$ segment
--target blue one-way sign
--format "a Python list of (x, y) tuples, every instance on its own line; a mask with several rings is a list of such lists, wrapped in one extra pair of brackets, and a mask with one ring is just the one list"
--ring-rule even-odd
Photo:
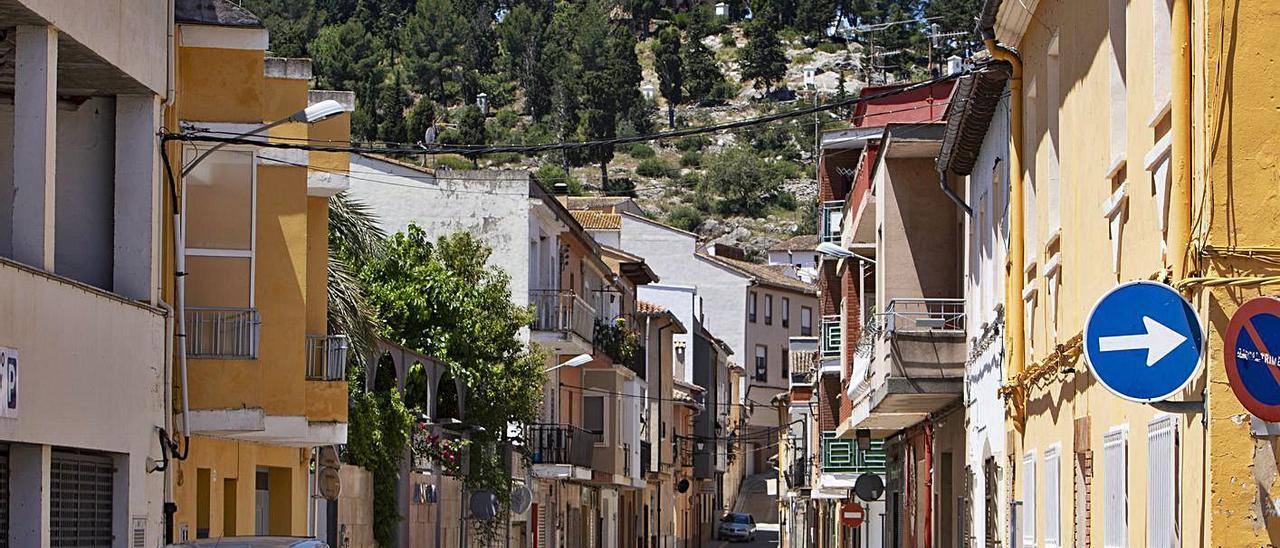
[(1168, 285), (1147, 281), (1137, 281), (1120, 285), (1104, 295), (1094, 307), (1086, 322), (1084, 334), (1084, 355), (1090, 367), (1101, 384), (1120, 397), (1139, 402), (1161, 401), (1177, 393), (1195, 376), (1199, 369), (1203, 347), (1202, 326), (1192, 306)]

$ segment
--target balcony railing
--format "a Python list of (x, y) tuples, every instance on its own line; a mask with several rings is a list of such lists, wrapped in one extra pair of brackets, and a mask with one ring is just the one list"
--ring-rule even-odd
[(345, 376), (345, 367), (348, 348), (348, 341), (346, 335), (307, 335), (306, 346), (306, 354), (307, 364), (306, 375), (308, 380), (317, 380), (326, 381), (343, 380)]
[(647, 441), (641, 441), (640, 444), (639, 456), (641, 467), (643, 472), (658, 472), (658, 463), (654, 462), (654, 456), (652, 450), (652, 444)]
[(821, 443), (822, 471), (834, 473), (868, 473), (884, 474), (886, 470), (886, 460), (883, 440), (871, 440), (870, 449), (864, 450), (859, 448), (856, 439), (839, 439), (834, 432), (823, 432)]
[(845, 203), (842, 199), (837, 201), (829, 201), (820, 203), (820, 233), (821, 241), (837, 243), (841, 240), (843, 213)]
[(695, 459), (694, 459), (696, 448), (694, 438), (680, 436), (676, 436), (673, 441), (673, 448), (678, 458), (679, 466), (687, 468), (693, 468)]
[(549, 290), (530, 290), (530, 302), (535, 311), (532, 329), (536, 331), (545, 331), (575, 334), (588, 342), (592, 341), (594, 328), (597, 317), (596, 310), (581, 298), (571, 291)]
[(787, 485), (792, 489), (799, 489), (811, 486), (811, 459), (806, 456), (798, 456), (792, 460), (790, 467), (785, 471), (786, 475)]
[(186, 335), (186, 349), (188, 357), (199, 358), (230, 359), (257, 359), (258, 353), (261, 321), (258, 312), (253, 308), (187, 307), (185, 311)]
[(820, 341), (822, 356), (826, 358), (840, 357), (841, 353), (842, 337), (841, 319), (839, 315), (822, 316), (821, 329), (821, 337)]
[(884, 326), (889, 334), (902, 333), (944, 333), (963, 334), (965, 329), (965, 303), (963, 299), (909, 298), (897, 298), (890, 300), (884, 314)]
[(640, 378), (644, 379), (646, 375), (646, 368), (644, 348), (639, 331), (630, 326), (635, 325), (622, 316), (611, 321), (597, 321), (594, 328), (592, 340), (594, 347), (610, 357), (615, 364), (623, 366), (632, 371)]
[(789, 371), (790, 383), (792, 386), (799, 385), (812, 385), (815, 380), (816, 371), (818, 367), (819, 359), (819, 353), (815, 351), (809, 351), (792, 351), (789, 356)]
[(569, 425), (559, 424), (531, 424), (526, 429), (526, 442), (533, 464), (565, 464), (583, 467), (591, 467), (594, 444), (600, 441), (600, 435)]

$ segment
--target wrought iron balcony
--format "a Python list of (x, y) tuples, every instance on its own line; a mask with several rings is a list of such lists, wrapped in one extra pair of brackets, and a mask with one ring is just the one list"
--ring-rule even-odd
[(823, 432), (821, 443), (822, 471), (832, 473), (868, 473), (884, 474), (886, 470), (886, 460), (883, 440), (871, 440), (870, 450), (863, 450), (859, 448), (856, 439), (839, 439), (834, 432)]
[(652, 444), (647, 441), (641, 441), (640, 444), (639, 456), (642, 472), (658, 472), (658, 466), (656, 462), (654, 462), (654, 456), (652, 450)]
[(791, 464), (784, 472), (787, 485), (790, 489), (799, 489), (806, 488), (811, 486), (811, 459), (806, 456), (798, 456), (792, 460)]
[(348, 348), (348, 341), (346, 335), (307, 335), (306, 346), (306, 355), (307, 363), (306, 376), (307, 380), (333, 381), (345, 379), (345, 367)]
[(823, 358), (837, 358), (841, 356), (841, 346), (843, 342), (841, 322), (841, 317), (837, 315), (822, 316), (820, 345)]
[(535, 310), (532, 329), (536, 331), (546, 331), (577, 335), (588, 342), (592, 341), (597, 317), (596, 310), (572, 291), (550, 290), (531, 290), (529, 296), (530, 302)]
[(591, 467), (594, 444), (600, 441), (600, 435), (570, 425), (560, 424), (532, 424), (527, 427), (525, 439), (531, 460), (535, 464), (566, 464), (587, 468)]
[(194, 358), (227, 359), (256, 359), (258, 354), (261, 320), (256, 309), (246, 308), (197, 307), (187, 307), (185, 311), (186, 343), (187, 356)]

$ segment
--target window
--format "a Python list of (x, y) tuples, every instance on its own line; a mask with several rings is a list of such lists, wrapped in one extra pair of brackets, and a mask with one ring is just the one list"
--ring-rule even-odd
[(1103, 450), (1103, 507), (1104, 535), (1103, 544), (1105, 548), (1122, 548), (1127, 546), (1127, 430), (1124, 426), (1110, 430), (1104, 437)]
[(767, 325), (772, 325), (773, 319), (773, 296), (769, 294), (765, 294), (764, 323)]
[(1045, 528), (1044, 535), (1046, 548), (1059, 548), (1061, 544), (1060, 523), (1060, 512), (1061, 508), (1060, 499), (1060, 456), (1061, 450), (1060, 446), (1055, 444), (1045, 451), (1045, 467), (1044, 471), (1045, 487)]
[(583, 396), (583, 428), (589, 432), (600, 435), (602, 442), (605, 432), (605, 413), (604, 396)]
[(789, 328), (790, 318), (790, 302), (788, 297), (781, 297), (781, 324), (783, 328)]
[[(186, 292), (189, 305), (197, 307), (226, 307), (253, 308), (253, 276), (255, 241), (256, 153), (248, 150), (222, 149), (209, 156), (184, 177), (185, 190), (183, 194), (187, 272)], [(200, 151), (191, 151), (188, 155), (195, 156)]]
[(754, 324), (757, 320), (757, 293), (753, 291), (748, 293), (748, 321)]
[(1061, 105), (1059, 46), (1059, 36), (1055, 34), (1050, 43), (1047, 60), (1046, 111), (1047, 123), (1046, 131), (1047, 157), (1047, 175), (1045, 179), (1047, 186), (1048, 226), (1050, 233), (1047, 245), (1051, 245), (1061, 228), (1060, 211), (1060, 193), (1059, 116)]
[(113, 534), (115, 469), (114, 459), (109, 455), (101, 453), (54, 449), (51, 456), (50, 470), (49, 517), (50, 521), (49, 536), (52, 546), (110, 546), (116, 542)]
[(1178, 417), (1174, 415), (1164, 415), (1148, 423), (1148, 472), (1146, 505), (1148, 546), (1180, 546), (1178, 531), (1178, 474), (1177, 465), (1178, 443)]
[(1109, 137), (1111, 160), (1113, 166), (1119, 165), (1126, 157), (1127, 127), (1127, 62), (1126, 57), (1127, 43), (1127, 2), (1109, 2), (1108, 22), (1111, 57), (1109, 61), (1110, 69), (1110, 86), (1109, 109), (1110, 126)]
[(1023, 545), (1036, 546), (1036, 506), (1037, 502), (1036, 493), (1036, 453), (1032, 451), (1025, 454), (1023, 461), (1023, 468), (1024, 476), (1022, 482), (1022, 494), (1023, 502), (1022, 513), (1023, 535)]
[(813, 312), (810, 307), (802, 306), (801, 309), (801, 336), (812, 336), (813, 334), (812, 324), (813, 320)]
[(780, 348), (781, 364), (781, 368), (784, 379), (789, 373), (789, 349), (787, 345), (781, 345)]
[(763, 345), (756, 345), (755, 356), (755, 379), (758, 381), (766, 381), (768, 373), (767, 368), (767, 347)]

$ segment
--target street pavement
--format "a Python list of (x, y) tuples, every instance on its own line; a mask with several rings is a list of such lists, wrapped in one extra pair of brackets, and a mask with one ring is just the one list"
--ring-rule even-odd
[(752, 542), (738, 542), (714, 541), (709, 545), (714, 548), (727, 547), (740, 547), (747, 548), (779, 546), (779, 529), (777, 513), (777, 504), (774, 496), (768, 493), (767, 480), (776, 479), (776, 472), (770, 472), (749, 477), (744, 480), (734, 507), (734, 511), (750, 513), (755, 519), (757, 523), (756, 539)]
[(774, 547), (779, 545), (779, 525), (776, 523), (758, 523), (756, 539), (752, 542), (738, 542), (714, 541), (709, 545), (713, 548), (729, 547), (738, 548), (759, 548)]

